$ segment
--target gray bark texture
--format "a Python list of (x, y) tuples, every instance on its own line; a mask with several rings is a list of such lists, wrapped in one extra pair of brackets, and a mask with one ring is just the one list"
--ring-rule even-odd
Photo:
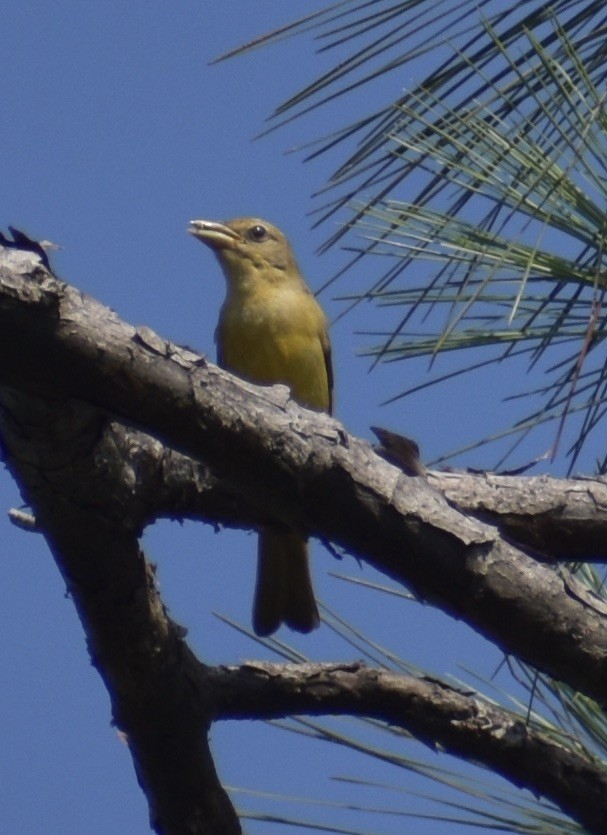
[(607, 484), (599, 479), (569, 480), (432, 472), (410, 477), (330, 417), (299, 408), (284, 387), (260, 388), (239, 380), (190, 350), (168, 342), (147, 329), (131, 327), (98, 302), (54, 277), (37, 251), (8, 244), (0, 249), (0, 434), (4, 458), (51, 549), (86, 632), (90, 654), (110, 693), (113, 718), (129, 743), (140, 783), (147, 795), (153, 828), (162, 833), (239, 833), (239, 821), (215, 771), (206, 736), (212, 722), (232, 718), (268, 718), (302, 713), (370, 716), (401, 726), (418, 738), (463, 757), (483, 763), (514, 782), (550, 799), (593, 832), (607, 832), (607, 774), (592, 758), (543, 736), (479, 697), (433, 682), (356, 665), (256, 665), (210, 668), (195, 658), (164, 608), (138, 540), (145, 525), (160, 517), (187, 518), (237, 527), (288, 526), (333, 544), (409, 587), (415, 595), (471, 625), (500, 648), (606, 705), (607, 701), (607, 606), (557, 562), (564, 559), (606, 560)]

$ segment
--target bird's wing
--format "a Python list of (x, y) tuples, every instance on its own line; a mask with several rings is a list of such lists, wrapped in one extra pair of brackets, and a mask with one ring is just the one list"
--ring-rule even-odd
[(327, 413), (332, 414), (333, 410), (333, 393), (334, 379), (332, 363), (331, 346), (327, 332), (325, 331), (321, 337), (321, 344), (323, 352), (327, 379), (329, 400)]

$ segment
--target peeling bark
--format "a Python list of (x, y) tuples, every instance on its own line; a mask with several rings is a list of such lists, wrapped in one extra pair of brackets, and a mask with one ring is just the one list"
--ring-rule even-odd
[[(256, 665), (238, 670), (208, 670), (191, 655), (180, 630), (167, 616), (137, 540), (144, 526), (160, 516), (196, 518), (235, 526), (286, 525), (336, 543), (412, 589), (421, 598), (464, 620), (502, 648), (607, 705), (607, 607), (566, 571), (549, 563), (565, 556), (605, 558), (607, 487), (603, 481), (565, 481), (432, 472), (412, 478), (377, 455), (368, 443), (353, 437), (335, 419), (299, 408), (284, 387), (261, 388), (240, 381), (193, 352), (167, 342), (145, 328), (133, 329), (102, 305), (56, 279), (33, 253), (5, 248), (0, 263), (0, 427), (6, 460), (53, 552), (86, 631), (91, 656), (111, 695), (114, 719), (128, 738), (140, 782), (148, 797), (153, 825), (158, 832), (239, 832), (239, 823), (216, 775), (205, 735), (216, 718), (342, 712), (380, 717), (461, 756), (481, 761), (515, 782), (547, 796), (597, 833), (606, 776), (593, 763), (532, 731), (479, 699), (432, 683), (352, 666), (293, 670)], [(574, 775), (569, 790), (563, 775)]]

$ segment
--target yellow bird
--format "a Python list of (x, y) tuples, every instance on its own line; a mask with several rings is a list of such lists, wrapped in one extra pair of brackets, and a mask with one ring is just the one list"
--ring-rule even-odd
[[(205, 220), (191, 221), (189, 233), (214, 250), (226, 278), (227, 291), (215, 335), (218, 348), (218, 361), (221, 366), (250, 381), (263, 385), (284, 384), (290, 387), (293, 398), (304, 407), (331, 413), (333, 381), (327, 320), (300, 273), (288, 240), (278, 229), (266, 221), (255, 218), (238, 218), (225, 223)], [(258, 635), (270, 635), (283, 623), (295, 630), (307, 633), (319, 626), (319, 617), (311, 581), (307, 542), (299, 533), (274, 529), (263, 529), (259, 534), (257, 576), (253, 612), (253, 628)]]

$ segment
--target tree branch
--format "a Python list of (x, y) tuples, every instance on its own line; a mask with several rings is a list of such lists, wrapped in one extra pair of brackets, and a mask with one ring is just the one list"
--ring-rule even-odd
[(607, 814), (607, 772), (582, 750), (573, 750), (569, 740), (552, 737), (531, 728), (506, 710), (490, 704), (472, 693), (465, 693), (440, 682), (366, 667), (361, 664), (276, 664), (255, 662), (239, 667), (205, 668), (202, 674), (205, 689), (213, 693), (217, 719), (276, 718), (296, 714), (321, 715), (348, 715), (374, 718), (407, 730), (418, 740), (457, 756), (483, 764), (512, 782), (553, 801), (591, 832), (603, 833)]
[(129, 514), (125, 512), (124, 494), (134, 479), (122, 479), (130, 464), (115, 457), (104, 433), (105, 420), (96, 409), (69, 401), (48, 401), (0, 388), (0, 424), (7, 464), (19, 483), (24, 499), (34, 508), (38, 528), (43, 531), (83, 625), (91, 658), (111, 697), (113, 721), (128, 741), (139, 783), (147, 796), (152, 828), (163, 835), (241, 833), (238, 818), (216, 774), (207, 739), (212, 713), (202, 695), (192, 685), (187, 671), (201, 667), (183, 640), (183, 631), (168, 618), (156, 588), (153, 568), (144, 560)]
[[(355, 666), (247, 664), (244, 668), (207, 669), (196, 660), (183, 640), (182, 631), (168, 618), (155, 587), (153, 571), (138, 548), (137, 537), (145, 524), (160, 515), (192, 516), (239, 526), (267, 523), (293, 524), (333, 539), (452, 611), (467, 613), (468, 620), (503, 644), (510, 642), (537, 655), (544, 670), (564, 670), (582, 683), (601, 673), (603, 612), (584, 588), (501, 540), (497, 529), (462, 515), (422, 478), (407, 478), (331, 419), (296, 408), (283, 388), (264, 390), (243, 383), (145, 330), (135, 331), (97, 303), (54, 279), (44, 268), (12, 253), (0, 268), (0, 334), (0, 424), (6, 460), (49, 543), (85, 628), (91, 656), (111, 695), (114, 720), (128, 740), (139, 780), (148, 797), (153, 827), (163, 833), (240, 832), (236, 815), (218, 780), (205, 736), (213, 719), (336, 713), (370, 716), (404, 727), (418, 738), (463, 757), (481, 762), (507, 777), (549, 797), (593, 831), (601, 832), (607, 776), (588, 757), (526, 727), (506, 712), (439, 683)], [(146, 427), (199, 461), (107, 416), (108, 411)], [(604, 695), (605, 675), (589, 689)], [(529, 625), (545, 631), (522, 640)], [(510, 486), (496, 483), (494, 493)]]
[(570, 576), (558, 572), (502, 539), (497, 528), (461, 514), (422, 478), (410, 478), (376, 455), (367, 443), (351, 436), (333, 419), (297, 407), (283, 386), (264, 389), (240, 381), (191, 352), (168, 343), (147, 330), (129, 327), (108, 309), (61, 282), (32, 261), (17, 268), (8, 263), (0, 273), (0, 331), (3, 335), (3, 349), (0, 353), (0, 382), (45, 395), (74, 397), (111, 412), (146, 429), (176, 449), (202, 460), (231, 493), (265, 518), (271, 513), (275, 521), (332, 540), (411, 588), (419, 597), (466, 621), (510, 653), (607, 704), (607, 607)]
[(428, 471), (428, 482), (461, 510), (498, 527), (504, 536), (535, 551), (547, 560), (579, 560), (601, 562), (607, 562), (607, 479), (601, 477), (570, 479), (559, 479), (544, 475), (532, 477), (516, 477), (487, 473), (445, 472)]

